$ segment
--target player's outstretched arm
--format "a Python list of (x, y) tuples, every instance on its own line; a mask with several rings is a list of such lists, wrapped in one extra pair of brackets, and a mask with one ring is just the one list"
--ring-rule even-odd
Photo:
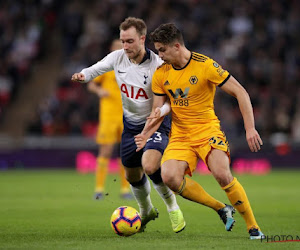
[(94, 81), (90, 81), (88, 84), (88, 90), (92, 93), (96, 94), (99, 98), (107, 97), (109, 96), (109, 92), (101, 86)]
[(144, 146), (145, 146), (147, 141), (152, 135), (159, 127), (163, 121), (164, 120), (164, 116), (168, 114), (171, 110), (169, 102), (165, 102), (166, 98), (165, 96), (155, 96), (154, 94), (153, 100), (153, 104), (152, 111), (150, 115), (147, 119), (145, 126), (142, 132), (139, 134), (135, 136), (135, 142), (137, 146), (136, 152), (140, 151)]
[(221, 88), (223, 90), (227, 93), (237, 98), (239, 105), (240, 110), (242, 114), (244, 122), (244, 126), (246, 131), (246, 139), (249, 147), (252, 152), (258, 152), (263, 144), (262, 140), (259, 134), (255, 128), (255, 126), (253, 110), (250, 98), (248, 93), (247, 92), (237, 80), (232, 76), (230, 76), (230, 77), (227, 81)]
[(91, 81), (98, 76), (110, 71), (114, 70), (114, 63), (116, 59), (117, 59), (119, 54), (115, 52), (112, 52), (105, 57), (100, 61), (87, 68), (84, 68), (80, 73), (76, 73), (72, 76), (71, 80), (75, 82), (87, 83), (87, 82)]

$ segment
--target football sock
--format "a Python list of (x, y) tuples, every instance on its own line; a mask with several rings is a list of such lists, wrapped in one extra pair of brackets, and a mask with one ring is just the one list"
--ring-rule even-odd
[(130, 191), (129, 184), (127, 180), (126, 179), (125, 174), (125, 170), (119, 158), (118, 161), (120, 169), (120, 173), (121, 185), (121, 192), (122, 194), (127, 193), (131, 192)]
[(246, 222), (248, 232), (250, 228), (256, 228), (260, 230), (258, 225), (253, 214), (253, 212), (251, 208), (250, 203), (247, 197), (245, 190), (235, 177), (234, 177), (233, 181), (224, 187), (221, 188), (226, 191), (226, 193), (231, 203), (238, 211)]
[(103, 192), (104, 188), (104, 186), (107, 174), (109, 159), (107, 158), (101, 157), (97, 157), (96, 177), (96, 186), (95, 191), (98, 192)]
[(179, 209), (179, 207), (176, 200), (175, 194), (162, 182), (158, 184), (157, 184), (153, 182), (153, 185), (156, 190), (159, 194), (163, 200), (167, 207), (167, 211), (170, 212)]
[(161, 175), (161, 170), (160, 168), (152, 174), (147, 176), (149, 176), (149, 177), (152, 181), (154, 183), (158, 184), (163, 182)]
[(163, 200), (167, 207), (168, 212), (174, 211), (175, 210), (179, 208), (178, 204), (177, 203), (175, 195), (163, 182), (161, 176), (161, 171), (160, 167), (157, 171), (150, 175), (149, 176), (149, 177), (152, 181), (154, 187), (159, 194)]
[(184, 198), (204, 205), (209, 207), (215, 210), (216, 211), (225, 207), (225, 204), (217, 200), (211, 196), (205, 191), (201, 185), (189, 178), (184, 178), (177, 192), (180, 195)]
[(148, 214), (152, 208), (153, 206), (150, 198), (150, 194), (151, 188), (150, 183), (148, 180), (148, 179), (145, 174), (144, 174), (141, 180), (137, 182), (133, 183), (130, 183), (131, 189), (136, 200), (139, 206), (141, 216), (144, 216)]

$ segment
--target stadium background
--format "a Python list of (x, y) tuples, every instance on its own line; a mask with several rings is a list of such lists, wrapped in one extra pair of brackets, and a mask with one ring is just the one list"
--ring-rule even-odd
[[(236, 214), (237, 224), (232, 233), (225, 232), (223, 225), (213, 211), (178, 197), (178, 201), (184, 213), (188, 227), (180, 234), (173, 234), (165, 207), (154, 190), (150, 196), (160, 212), (160, 218), (147, 226), (147, 232), (124, 239), (113, 234), (109, 224), (109, 218), (116, 207), (123, 205), (137, 206), (135, 201), (124, 201), (119, 198), (119, 177), (116, 173), (108, 176), (105, 201), (96, 202), (92, 200), (94, 185), (92, 165), (98, 149), (94, 140), (98, 119), (98, 98), (88, 92), (85, 85), (70, 82), (71, 75), (96, 62), (108, 53), (111, 40), (119, 35), (118, 25), (128, 16), (141, 17), (147, 22), (149, 32), (164, 22), (175, 22), (182, 31), (188, 48), (212, 57), (240, 81), (250, 94), (254, 110), (257, 128), (265, 143), (260, 153), (251, 153), (246, 142), (242, 119), (236, 100), (218, 90), (215, 101), (216, 111), (230, 143), (234, 171), (246, 189), (257, 219), (267, 236), (288, 235), (299, 240), (300, 230), (299, 194), (300, 122), (300, 2), (296, 0), (249, 0), (245, 1), (231, 0), (226, 1), (210, 0), (92, 0), (88, 1), (38, 0), (0, 0), (0, 218), (0, 248), (7, 249), (154, 249), (197, 249), (201, 248), (230, 249), (234, 246), (241, 249), (275, 248), (299, 249), (299, 242), (268, 244), (264, 242), (249, 242), (245, 226), (240, 216)], [(212, 195), (221, 201), (227, 201), (226, 196), (200, 163), (198, 173), (193, 176)], [(91, 173), (81, 174), (75, 171), (79, 155), (83, 159), (81, 171)], [(147, 46), (154, 48), (148, 41)]]
[[(147, 23), (149, 33), (162, 22), (174, 22), (181, 28), (188, 48), (212, 57), (240, 81), (250, 94), (254, 110), (257, 128), (265, 142), (263, 151), (257, 154), (250, 154), (245, 139), (242, 117), (235, 99), (225, 94), (217, 93), (215, 102), (216, 112), (230, 142), (233, 159), (266, 158), (273, 167), (298, 167), (300, 144), (300, 64), (299, 1), (262, 1), (258, 0), (246, 1), (167, 1), (114, 1), (110, 0), (96, 1), (60, 1), (54, 0), (42, 1), (0, 1), (0, 49), (1, 53), (0, 66), (0, 105), (1, 137), (0, 168), (44, 166), (49, 167), (74, 167), (77, 153), (82, 150), (94, 152), (96, 148), (93, 140), (98, 120), (98, 99), (87, 92), (86, 86), (70, 82), (70, 75), (96, 62), (108, 53), (110, 41), (119, 35), (118, 25), (128, 16), (142, 17)], [(52, 154), (59, 156), (53, 160)], [(147, 46), (153, 47), (148, 41)]]

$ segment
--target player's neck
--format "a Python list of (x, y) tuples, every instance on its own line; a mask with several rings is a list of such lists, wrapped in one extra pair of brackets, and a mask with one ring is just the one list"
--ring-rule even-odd
[(191, 52), (187, 49), (186, 48), (182, 48), (182, 50), (178, 57), (177, 61), (173, 63), (173, 67), (177, 69), (181, 69), (185, 67), (189, 61), (191, 56)]
[(132, 63), (136, 64), (140, 64), (144, 58), (146, 54), (146, 51), (144, 46), (143, 49), (142, 49), (137, 57), (130, 60)]

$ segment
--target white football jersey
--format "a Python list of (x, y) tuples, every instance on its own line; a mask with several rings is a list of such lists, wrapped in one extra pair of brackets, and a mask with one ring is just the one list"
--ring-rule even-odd
[(123, 49), (120, 49), (110, 53), (100, 61), (88, 68), (86, 68), (81, 71), (85, 76), (85, 82), (88, 82), (92, 80), (96, 77), (110, 71), (114, 70), (117, 82), (121, 91), (123, 107), (123, 112), (124, 116), (129, 123), (139, 125), (146, 122), (146, 118), (150, 115), (152, 108), (152, 101), (153, 95), (151, 85), (152, 77), (155, 71), (163, 62), (155, 53), (147, 49), (147, 54), (148, 58), (139, 64), (135, 64), (130, 61)]

